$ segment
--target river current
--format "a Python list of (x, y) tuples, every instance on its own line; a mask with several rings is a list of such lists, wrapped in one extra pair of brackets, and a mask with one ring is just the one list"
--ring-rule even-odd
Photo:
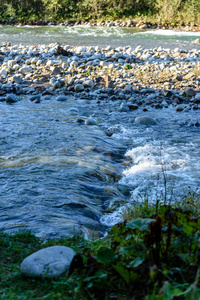
[[(135, 201), (143, 201), (147, 198), (151, 201), (166, 199), (171, 202), (177, 199), (184, 202), (184, 196), (188, 194), (198, 194), (200, 181), (200, 130), (198, 126), (200, 119), (198, 111), (176, 112), (174, 106), (160, 110), (150, 109), (147, 113), (141, 110), (125, 112), (119, 112), (120, 101), (112, 101), (108, 99), (99, 103), (94, 100), (71, 97), (65, 102), (57, 102), (53, 96), (50, 100), (43, 100), (39, 105), (30, 101), (28, 96), (24, 96), (20, 101), (12, 105), (0, 101), (0, 179), (1, 183), (0, 196), (0, 230), (11, 233), (20, 230), (28, 229), (38, 236), (45, 238), (55, 238), (81, 232), (90, 237), (104, 234), (109, 226), (121, 221), (123, 212), (127, 208), (134, 205)], [(59, 42), (73, 45), (77, 44), (82, 45), (130, 45), (134, 43), (153, 46), (152, 37), (156, 45), (172, 47), (178, 46), (184, 48), (191, 47), (191, 41), (198, 37), (199, 33), (165, 33), (165, 38), (157, 32), (146, 32), (137, 33), (138, 38), (132, 37), (129, 29), (78, 28), (26, 28), (0, 27), (0, 42), (9, 41), (13, 43), (40, 43)], [(138, 116), (146, 116), (154, 118), (158, 124), (153, 126), (136, 125), (133, 120)], [(88, 126), (78, 120), (84, 120), (91, 116), (97, 121), (98, 126)], [(105, 129), (111, 126), (115, 129), (111, 138), (106, 135)], [(167, 179), (167, 185), (164, 184), (164, 174)], [(78, 40), (80, 34), (82, 38)], [(92, 32), (96, 32), (96, 36)]]

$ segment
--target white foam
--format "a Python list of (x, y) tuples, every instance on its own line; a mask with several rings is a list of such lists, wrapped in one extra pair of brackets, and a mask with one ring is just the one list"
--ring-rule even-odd
[(143, 32), (136, 33), (139, 34), (144, 34), (153, 35), (170, 36), (185, 36), (198, 37), (200, 36), (200, 32), (183, 31), (173, 30), (165, 30), (159, 29), (161, 30), (151, 30)]

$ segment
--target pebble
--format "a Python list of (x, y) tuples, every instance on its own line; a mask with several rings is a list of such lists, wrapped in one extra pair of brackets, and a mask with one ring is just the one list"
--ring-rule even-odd
[(29, 277), (55, 278), (66, 274), (75, 255), (74, 250), (68, 247), (62, 246), (51, 246), (53, 247), (48, 247), (40, 250), (32, 254), (24, 259), (21, 264), (20, 269), (22, 275)]

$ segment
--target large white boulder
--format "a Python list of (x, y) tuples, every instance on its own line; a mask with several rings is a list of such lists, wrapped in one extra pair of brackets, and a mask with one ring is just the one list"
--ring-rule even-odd
[(68, 247), (62, 246), (51, 246), (53, 247), (48, 247), (40, 250), (36, 252), (25, 258), (21, 264), (20, 269), (21, 273), (25, 276), (32, 277), (49, 277), (47, 278), (54, 277), (58, 277), (63, 275), (68, 271), (75, 254), (74, 250)]

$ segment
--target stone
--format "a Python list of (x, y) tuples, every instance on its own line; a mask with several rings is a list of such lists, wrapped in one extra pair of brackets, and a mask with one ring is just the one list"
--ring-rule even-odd
[(84, 90), (84, 86), (81, 84), (76, 84), (74, 87), (74, 91), (77, 92), (82, 92)]
[(200, 100), (200, 93), (197, 93), (195, 96), (195, 102), (198, 102), (199, 104)]
[(14, 75), (16, 76), (11, 77), (10, 80), (15, 83), (20, 84), (22, 83), (22, 78), (18, 76)]
[(63, 246), (51, 246), (53, 247), (48, 247), (40, 250), (30, 255), (23, 260), (21, 264), (20, 269), (22, 275), (29, 277), (55, 278), (66, 274), (74, 257), (75, 253), (73, 249)]
[(19, 72), (23, 74), (31, 73), (33, 69), (31, 68), (33, 67), (30, 67), (26, 66), (28, 67), (23, 67), (19, 69)]
[(193, 43), (198, 44), (200, 44), (200, 38), (198, 38), (194, 40)]
[(127, 104), (122, 102), (119, 109), (120, 112), (128, 112), (130, 110)]
[(127, 84), (124, 89), (124, 92), (132, 92), (133, 90), (133, 88), (131, 84)]
[(34, 95), (30, 97), (30, 101), (31, 101), (35, 103), (40, 103), (41, 99), (41, 95)]
[(188, 88), (184, 91), (187, 96), (191, 96), (191, 97), (196, 95), (196, 91), (195, 90), (191, 88)]
[(91, 88), (95, 85), (94, 84), (93, 80), (87, 80), (83, 82), (84, 89), (85, 88)]
[(157, 123), (155, 120), (149, 117), (136, 117), (135, 122), (136, 124), (143, 125), (156, 125)]
[(57, 66), (55, 66), (52, 71), (51, 75), (54, 75), (52, 76), (60, 74), (62, 72), (62, 68)]
[(177, 105), (175, 109), (177, 109), (175, 110), (179, 112), (184, 110), (185, 109), (185, 105), (183, 104), (179, 104), (181, 105)]
[(85, 120), (85, 125), (96, 125), (97, 126), (98, 125), (97, 122), (92, 118), (90, 117)]
[(6, 103), (10, 103), (8, 104), (13, 103), (14, 103), (18, 101), (18, 97), (14, 94), (10, 94), (6, 96)]
[(129, 103), (127, 104), (130, 110), (134, 110), (138, 109), (138, 105), (133, 103)]
[(68, 97), (64, 95), (60, 95), (56, 97), (56, 100), (59, 101), (64, 102), (62, 101), (67, 101), (68, 99)]
[(178, 81), (182, 81), (183, 79), (182, 75), (181, 74), (177, 74), (176, 78)]

